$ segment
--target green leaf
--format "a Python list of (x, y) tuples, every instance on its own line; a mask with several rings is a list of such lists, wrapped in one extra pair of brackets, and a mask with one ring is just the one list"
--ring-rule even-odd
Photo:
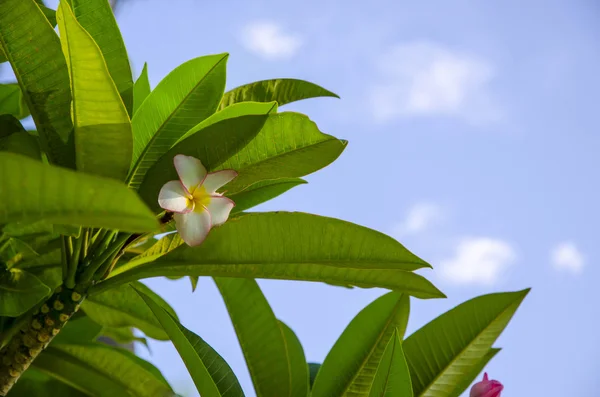
[(133, 267), (96, 285), (93, 290), (99, 291), (137, 279), (160, 276), (200, 276), (283, 279), (340, 283), (364, 287), (379, 287), (403, 290), (412, 295), (423, 298), (444, 297), (442, 293), (424, 278), (409, 271), (430, 265), (415, 256), (394, 239), (370, 229), (339, 220), (302, 213), (251, 213), (230, 220), (220, 227), (213, 229), (203, 244), (196, 247), (182, 245), (152, 262)]
[(116, 86), (112, 79), (100, 49), (88, 32), (79, 24), (68, 4), (62, 1), (57, 12), (57, 17), (63, 51), (67, 60), (73, 96), (72, 111), (75, 130), (76, 163), (78, 169), (87, 173), (124, 180), (127, 174), (131, 160), (133, 141), (129, 116)]
[(0, 139), (8, 137), (13, 134), (20, 132), (26, 132), (19, 120), (12, 115), (6, 114), (0, 114)]
[(212, 170), (234, 155), (255, 138), (265, 123), (268, 116), (264, 115), (248, 115), (224, 120), (211, 125), (177, 144), (165, 154), (149, 169), (138, 193), (155, 212), (161, 211), (157, 200), (160, 189), (167, 182), (178, 178), (173, 162), (174, 155), (181, 154), (192, 156), (200, 160), (207, 170)]
[(37, 1), (39, 7), (47, 19), (50, 24), (54, 27), (56, 27), (57, 23), (56, 18), (56, 11), (45, 6), (42, 0), (36, 0), (36, 3)]
[(40, 302), (51, 293), (51, 290), (36, 277), (28, 272), (18, 269), (10, 269), (10, 270), (1, 271), (0, 280), (0, 316), (16, 317), (26, 312)]
[(292, 329), (279, 320), (279, 325), (285, 341), (288, 360), (289, 362), (291, 382), (291, 396), (296, 397), (307, 397), (309, 393), (309, 371), (302, 345)]
[(219, 165), (216, 169), (233, 169), (239, 172), (239, 176), (223, 188), (230, 192), (238, 192), (259, 181), (271, 179), (301, 177), (316, 171), (326, 166), (335, 160), (346, 147), (346, 142), (320, 132), (315, 123), (306, 116), (298, 113), (286, 112), (270, 115), (260, 133), (246, 146), (235, 155)]
[(172, 145), (190, 129), (214, 113), (217, 108), (225, 87), (227, 53), (196, 58), (179, 66), (163, 79), (140, 106), (132, 121), (134, 141), (134, 149), (130, 172), (128, 178), (131, 187), (137, 189), (143, 180), (149, 168), (172, 147)]
[(122, 184), (113, 180), (85, 174), (49, 165), (12, 153), (0, 152), (0, 223), (25, 222), (44, 220), (50, 223), (80, 225), (86, 227), (95, 227), (110, 228), (134, 232), (146, 232), (155, 230), (158, 226), (156, 219), (135, 193)]
[(408, 296), (397, 292), (390, 292), (374, 301), (366, 307), (351, 321), (328, 354), (323, 363), (316, 378), (312, 391), (312, 397), (348, 396), (357, 397), (368, 397), (380, 362), (388, 344), (397, 330), (400, 336), (404, 335), (408, 321), (410, 304)]
[(232, 214), (236, 214), (270, 200), (286, 192), (292, 188), (301, 184), (307, 184), (305, 180), (298, 178), (279, 178), (281, 179), (268, 180), (256, 182), (241, 192), (227, 196), (236, 203), (231, 213)]
[[(302, 385), (302, 376), (306, 376), (303, 383), (307, 383), (307, 370), (299, 374), (296, 361), (299, 355), (296, 351), (297, 341), (291, 340), (291, 350), (287, 350), (287, 337), (292, 337), (293, 331), (290, 335), (285, 325), (280, 325), (263, 293), (255, 280), (251, 279), (215, 278), (215, 281), (224, 300), (245, 358), (253, 383), (257, 397), (289, 397), (298, 395), (303, 390), (294, 390), (293, 386), (303, 389), (305, 397), (307, 393), (307, 385)], [(302, 351), (302, 363), (306, 366)], [(295, 361), (292, 369), (292, 357)]]
[(0, 114), (8, 114), (12, 115), (18, 119), (23, 119), (29, 115), (29, 111), (20, 87), (18, 84), (0, 84)]
[(25, 131), (20, 131), (3, 138), (0, 138), (0, 151), (4, 151), (19, 154), (41, 161), (41, 154), (40, 145), (37, 137), (32, 135)]
[(467, 373), (457, 385), (456, 383), (454, 390), (447, 396), (452, 397), (460, 397), (465, 390), (470, 386), (477, 377), (483, 370), (489, 362), (495, 355), (502, 350), (498, 348), (491, 348), (488, 352), (477, 364), (469, 368)]
[(133, 113), (134, 115), (141, 105), (151, 92), (151, 89), (149, 80), (147, 67), (147, 63), (144, 63), (144, 66), (140, 75), (133, 85)]
[(136, 289), (141, 290), (147, 295), (151, 295), (166, 310), (177, 319), (175, 312), (166, 302), (150, 289), (141, 283), (137, 282), (130, 284), (126, 284), (110, 290), (103, 293), (91, 296), (83, 302), (82, 308), (89, 317), (100, 325), (108, 327), (134, 327), (139, 329), (145, 333), (149, 337), (160, 340), (169, 340), (163, 329), (161, 325), (143, 300), (136, 292), (133, 286), (134, 284)]
[(259, 81), (241, 86), (225, 93), (220, 105), (220, 110), (239, 102), (253, 101), (264, 102), (277, 101), (280, 106), (296, 101), (318, 97), (331, 97), (340, 98), (336, 94), (317, 85), (306, 81), (295, 79), (274, 79)]
[(117, 328), (109, 327), (103, 327), (101, 331), (101, 336), (109, 338), (120, 344), (127, 344), (133, 342), (139, 342), (143, 344), (148, 348), (148, 342), (146, 338), (140, 337), (135, 336), (132, 328), (128, 327), (115, 327)]
[(151, 262), (185, 243), (176, 232), (163, 237), (159, 240), (151, 247), (141, 254), (135, 257), (126, 264), (116, 268), (111, 274), (111, 277), (121, 273), (145, 263)]
[[(60, 266), (38, 266), (36, 267), (27, 267), (26, 270), (30, 273), (37, 277), (42, 283), (49, 287), (52, 291), (62, 284), (62, 270)], [(19, 266), (23, 266), (20, 263)], [(37, 257), (42, 258), (43, 256)]]
[(33, 366), (58, 379), (74, 388), (93, 396), (129, 397), (134, 396), (144, 397), (151, 396), (163, 397), (175, 395), (169, 385), (162, 379), (154, 375), (159, 370), (147, 368), (152, 365), (124, 349), (115, 348), (99, 343), (92, 343), (88, 344), (57, 344), (49, 347), (34, 360)]
[(395, 331), (388, 343), (375, 374), (372, 387), (368, 396), (371, 397), (413, 397), (410, 373), (402, 348), (402, 341), (399, 333)]
[(321, 365), (320, 363), (308, 363), (309, 372), (309, 376), (310, 388), (312, 390), (314, 383), (320, 369)]
[(131, 116), (133, 105), (133, 82), (131, 69), (125, 45), (120, 31), (109, 3), (107, 0), (68, 0), (72, 7), (73, 13), (79, 23), (91, 37), (100, 49), (106, 62), (106, 66), (128, 112)]
[(102, 331), (102, 326), (95, 322), (87, 315), (80, 315), (67, 322), (58, 335), (55, 336), (51, 342), (51, 346), (59, 344), (86, 344), (95, 341)]
[(473, 367), (478, 365), (489, 352), (492, 345), (504, 329), (529, 291), (529, 290), (507, 293), (498, 293), (481, 296), (468, 301), (441, 315), (415, 332), (404, 341), (403, 346), (411, 373), (414, 395), (420, 397), (439, 397), (452, 395), (454, 387), (470, 376)]
[(43, 397), (54, 397), (58, 396), (63, 397), (88, 397), (88, 395), (54, 378), (35, 368), (30, 368), (22, 374), (19, 380), (11, 390), (10, 396)]
[(160, 322), (176, 348), (185, 364), (195, 384), (198, 391), (202, 397), (243, 397), (243, 392), (235, 375), (224, 359), (201, 338), (184, 327), (166, 311), (152, 298), (140, 290), (136, 290)]
[(0, 4), (0, 46), (10, 62), (39, 133), (41, 145), (52, 163), (74, 168), (74, 154), (72, 144), (69, 140), (73, 129), (70, 112), (71, 96), (69, 75), (58, 37), (44, 14), (34, 0), (2, 0)]
[(192, 128), (176, 142), (176, 144), (193, 135), (199, 131), (211, 125), (223, 120), (252, 115), (266, 115), (277, 112), (277, 102), (271, 102), (266, 103), (256, 102), (245, 102), (236, 104), (215, 113), (203, 121)]
[[(19, 261), (24, 258), (33, 257), (37, 256), (38, 254), (33, 248), (23, 241), (19, 239), (15, 238), (9, 238), (0, 244), (0, 262), (8, 263), (11, 261)], [(10, 263), (8, 267), (12, 267), (14, 263)]]

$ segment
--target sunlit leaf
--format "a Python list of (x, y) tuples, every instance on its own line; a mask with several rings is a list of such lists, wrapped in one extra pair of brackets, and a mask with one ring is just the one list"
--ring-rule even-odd
[(409, 296), (395, 292), (390, 292), (374, 301), (366, 307), (351, 321), (328, 354), (323, 363), (315, 380), (312, 391), (312, 397), (318, 397), (337, 396), (368, 397), (375, 378), (375, 374), (390, 340), (397, 331), (401, 338), (406, 329), (409, 315)]
[(395, 331), (389, 341), (376, 370), (372, 386), (368, 395), (370, 397), (413, 397), (410, 373), (402, 348), (402, 341), (399, 333)]
[(467, 378), (472, 379), (472, 370), (488, 355), (492, 345), (504, 329), (529, 291), (529, 290), (507, 293), (495, 293), (474, 298), (441, 315), (412, 334), (402, 343), (411, 373), (414, 395), (420, 397), (431, 397), (452, 396), (455, 386), (462, 383)]
[(78, 22), (68, 4), (62, 1), (57, 12), (57, 19), (61, 37), (61, 44), (67, 61), (71, 82), (73, 100), (72, 107), (73, 122), (75, 127), (76, 168), (87, 173), (124, 180), (127, 174), (131, 160), (133, 140), (131, 130), (131, 125), (127, 111), (116, 86), (112, 79), (100, 49), (88, 32)]
[(88, 227), (104, 227), (134, 232), (153, 231), (158, 225), (153, 215), (133, 192), (124, 185), (113, 180), (81, 173), (41, 163), (20, 155), (10, 153), (0, 152), (0, 217), (0, 224), (16, 222), (29, 222), (45, 220), (51, 223), (80, 225)]
[(409, 270), (430, 266), (393, 239), (373, 230), (339, 220), (302, 213), (280, 213), (253, 213), (234, 218), (212, 231), (202, 245), (195, 247), (182, 245), (152, 262), (133, 267), (96, 285), (92, 290), (99, 291), (137, 279), (160, 276), (204, 276), (283, 279), (327, 282), (364, 287), (378, 287), (402, 290), (419, 298), (434, 298), (445, 296), (427, 280)]
[(143, 180), (148, 170), (158, 159), (170, 149), (174, 143), (190, 129), (214, 113), (222, 96), (225, 86), (227, 53), (196, 58), (180, 65), (165, 77), (148, 96), (140, 106), (132, 120), (134, 143), (134, 149), (130, 172), (128, 178), (131, 187), (137, 189)]
[(41, 144), (52, 162), (73, 168), (75, 163), (72, 144), (69, 140), (73, 129), (70, 113), (71, 98), (70, 83), (67, 66), (61, 48), (59, 39), (52, 26), (34, 0), (2, 0), (0, 4), (0, 46), (7, 57), (22, 88), (23, 95), (37, 127)]
[(336, 94), (317, 85), (306, 81), (295, 79), (274, 79), (259, 81), (241, 86), (233, 89), (225, 93), (220, 105), (220, 110), (239, 102), (251, 101), (264, 102), (276, 101), (281, 106), (292, 102), (310, 98), (321, 97), (331, 97), (340, 98)]
[(304, 180), (299, 178), (281, 178), (277, 179), (260, 181), (251, 185), (244, 190), (236, 194), (228, 195), (229, 198), (234, 201), (235, 205), (231, 213), (236, 214), (270, 200), (286, 192), (296, 186), (308, 183)]
[(133, 105), (133, 85), (132, 74), (125, 45), (110, 5), (107, 0), (68, 0), (72, 7), (73, 12), (80, 25), (84, 28), (99, 47), (106, 62), (106, 66), (128, 112), (131, 116)]
[(140, 75), (133, 85), (133, 115), (138, 110), (143, 101), (147, 98), (151, 91), (150, 83), (148, 76), (147, 63), (144, 63), (144, 66)]
[(147, 295), (141, 290), (137, 290), (163, 327), (179, 353), (187, 368), (195, 384), (198, 391), (202, 397), (243, 397), (243, 392), (235, 375), (224, 359), (201, 338), (181, 325), (177, 320), (166, 311), (151, 297)]
[(144, 199), (148, 206), (156, 212), (160, 211), (157, 200), (160, 189), (167, 181), (179, 179), (173, 163), (174, 155), (182, 154), (198, 158), (208, 170), (212, 170), (240, 151), (245, 146), (256, 137), (267, 119), (267, 115), (248, 115), (229, 119), (226, 119), (211, 125), (177, 144), (159, 159), (148, 171), (139, 191), (140, 196)]

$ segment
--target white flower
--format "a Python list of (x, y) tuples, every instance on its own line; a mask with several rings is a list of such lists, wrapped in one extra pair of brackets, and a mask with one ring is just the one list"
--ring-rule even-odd
[(174, 164), (180, 180), (169, 181), (161, 189), (158, 200), (159, 204), (163, 209), (173, 212), (177, 230), (184, 241), (191, 246), (196, 246), (202, 243), (213, 226), (221, 225), (228, 219), (230, 212), (235, 205), (233, 201), (215, 191), (235, 178), (238, 174), (233, 170), (224, 170), (208, 173), (200, 161), (194, 157), (177, 154), (174, 158)]

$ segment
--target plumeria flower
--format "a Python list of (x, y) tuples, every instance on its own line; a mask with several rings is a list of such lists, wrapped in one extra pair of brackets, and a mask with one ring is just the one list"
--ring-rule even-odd
[(200, 161), (194, 157), (183, 155), (176, 155), (173, 162), (180, 180), (168, 181), (160, 190), (158, 201), (160, 206), (165, 210), (173, 212), (177, 230), (184, 241), (191, 246), (198, 246), (204, 241), (212, 227), (223, 224), (228, 219), (230, 212), (235, 205), (233, 201), (215, 191), (238, 176), (235, 170), (224, 170), (208, 173)]
[(484, 377), (483, 380), (475, 384), (472, 388), (470, 392), (470, 397), (500, 397), (501, 393), (503, 389), (503, 385), (499, 381), (495, 380), (489, 380), (487, 373), (484, 373)]

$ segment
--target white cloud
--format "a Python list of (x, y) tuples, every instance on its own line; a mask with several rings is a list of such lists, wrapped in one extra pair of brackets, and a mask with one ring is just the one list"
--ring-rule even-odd
[(502, 240), (484, 237), (470, 237), (462, 240), (457, 247), (454, 255), (452, 258), (442, 261), (439, 266), (439, 273), (446, 281), (457, 284), (476, 284), (490, 286), (496, 283), (508, 267), (512, 265), (516, 259), (516, 253), (512, 246), (506, 242)]
[(420, 233), (426, 230), (433, 224), (440, 220), (442, 216), (442, 211), (440, 206), (436, 204), (427, 202), (421, 202), (423, 203), (418, 203), (411, 207), (407, 213), (406, 219), (401, 223), (394, 227), (394, 234), (401, 236)]
[(241, 38), (244, 46), (250, 51), (266, 59), (272, 60), (283, 59), (288, 59), (294, 56), (302, 44), (302, 40), (299, 36), (288, 33), (286, 33), (280, 25), (270, 22), (256, 22), (248, 25), (243, 29)]
[(493, 68), (488, 62), (473, 55), (452, 50), (431, 42), (419, 41), (395, 46), (379, 60), (378, 66), (381, 78), (380, 83), (372, 87), (371, 100), (373, 115), (378, 121), (387, 121), (395, 118), (421, 116), (455, 116), (472, 123), (482, 123), (499, 120), (500, 113), (491, 100), (488, 86), (494, 76)]
[(567, 270), (575, 274), (580, 274), (582, 271), (585, 264), (585, 259), (583, 255), (575, 245), (573, 242), (562, 242), (555, 247), (551, 252), (551, 262), (556, 269), (563, 270)]

